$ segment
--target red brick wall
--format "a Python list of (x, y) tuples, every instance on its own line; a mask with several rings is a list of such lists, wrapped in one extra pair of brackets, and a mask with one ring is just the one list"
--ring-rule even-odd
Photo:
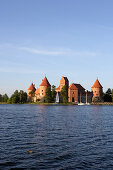
[(69, 96), (68, 101), (71, 102), (72, 102), (72, 98), (74, 97), (74, 102), (78, 102), (78, 90), (74, 90), (68, 89), (68, 98)]
[(102, 97), (102, 89), (100, 88), (92, 88), (93, 93), (93, 97)]

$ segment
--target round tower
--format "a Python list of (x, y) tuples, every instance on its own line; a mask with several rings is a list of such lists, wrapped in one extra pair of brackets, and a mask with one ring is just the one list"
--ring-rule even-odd
[(103, 88), (98, 79), (97, 79), (92, 87), (93, 95), (92, 101), (95, 102), (101, 102), (102, 100)]
[(30, 91), (31, 93), (32, 91), (35, 92), (36, 91), (35, 86), (32, 82), (30, 86), (28, 89), (28, 97), (31, 97)]
[(46, 95), (46, 91), (47, 87), (50, 87), (51, 89), (51, 86), (47, 78), (45, 77), (42, 81), (42, 83), (40, 85), (40, 98), (42, 98)]

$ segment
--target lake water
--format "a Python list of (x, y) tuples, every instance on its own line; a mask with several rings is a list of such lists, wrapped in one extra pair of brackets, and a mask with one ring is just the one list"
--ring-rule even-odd
[[(69, 170), (74, 169), (94, 169), (113, 169), (113, 106), (54, 106), (32, 105), (0, 105), (0, 170), (19, 169), (36, 169), (61, 170), (65, 169)], [(27, 152), (31, 149), (32, 153)]]

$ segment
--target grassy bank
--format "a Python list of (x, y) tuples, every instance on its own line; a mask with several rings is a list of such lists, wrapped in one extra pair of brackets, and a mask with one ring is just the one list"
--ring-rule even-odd
[(113, 102), (101, 102), (99, 103), (90, 103), (93, 105), (113, 105)]
[(8, 104), (10, 103), (4, 102), (0, 102), (0, 104)]

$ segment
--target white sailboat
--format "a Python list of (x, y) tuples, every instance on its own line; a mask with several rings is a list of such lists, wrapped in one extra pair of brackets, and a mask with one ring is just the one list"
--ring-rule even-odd
[(59, 102), (59, 93), (57, 91), (56, 96), (56, 102), (54, 103), (58, 104)]

